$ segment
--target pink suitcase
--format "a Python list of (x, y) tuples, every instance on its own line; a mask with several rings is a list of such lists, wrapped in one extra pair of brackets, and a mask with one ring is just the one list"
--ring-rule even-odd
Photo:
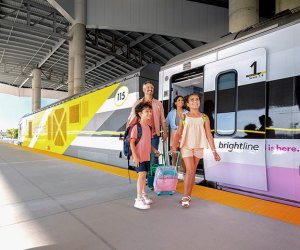
[(158, 194), (156, 195), (167, 194), (172, 195), (176, 190), (178, 179), (177, 169), (176, 166), (161, 166), (156, 169), (154, 180), (154, 191)]
[[(158, 194), (156, 195), (167, 194), (172, 195), (176, 190), (178, 179), (177, 166), (158, 166), (156, 170), (153, 184), (154, 188), (154, 191)], [(178, 151), (177, 153), (177, 161), (176, 165), (178, 165), (179, 153)], [(169, 162), (167, 158), (164, 162)], [(168, 153), (167, 155), (166, 159), (167, 157), (168, 159)]]

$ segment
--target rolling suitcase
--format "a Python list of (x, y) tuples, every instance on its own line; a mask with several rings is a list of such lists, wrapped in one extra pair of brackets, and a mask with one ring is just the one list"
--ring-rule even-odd
[(177, 152), (177, 157), (176, 166), (173, 166), (169, 164), (169, 154), (168, 152), (165, 156), (165, 162), (168, 162), (168, 164), (164, 166), (159, 166), (156, 168), (154, 180), (153, 184), (154, 188), (154, 190), (157, 194), (158, 195), (165, 194), (172, 195), (176, 190), (178, 179), (177, 167), (180, 154), (180, 152)]
[(150, 170), (147, 175), (147, 186), (151, 189), (149, 190), (154, 190), (154, 186), (153, 185), (155, 174), (157, 167), (162, 166), (164, 166), (165, 165), (164, 160), (165, 160), (163, 156), (162, 159), (162, 163), (160, 164), (155, 164), (154, 161), (154, 155), (155, 154), (151, 153), (150, 166)]

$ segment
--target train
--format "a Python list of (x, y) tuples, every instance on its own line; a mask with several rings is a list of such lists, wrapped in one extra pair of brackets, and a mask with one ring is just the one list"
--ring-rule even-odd
[[(126, 158), (122, 153), (123, 142), (120, 137), (125, 129), (127, 119), (134, 103), (143, 93), (142, 86), (143, 82), (149, 80), (158, 85), (159, 72), (160, 66), (156, 64), (149, 64), (119, 79), (116, 79), (101, 86), (90, 89), (78, 94), (59, 101), (43, 108), (31, 114), (26, 115), (20, 120), (19, 127), (19, 142), (22, 146), (44, 150), (55, 153), (103, 163), (126, 168), (128, 164)], [(155, 94), (157, 96), (158, 88)]]
[(286, 14), (250, 27), (237, 33), (229, 34), (212, 43), (207, 44), (174, 57), (165, 66), (150, 64), (125, 77), (60, 101), (31, 114), (26, 115), (21, 119), (19, 127), (19, 141), (24, 146), (122, 167), (127, 167), (127, 159), (122, 154), (122, 141), (119, 136), (124, 132), (126, 122), (134, 102), (142, 96), (142, 83), (150, 79), (155, 85), (155, 97), (162, 101), (166, 114), (170, 111), (173, 99), (177, 96), (196, 92), (201, 95), (201, 109), (209, 118), (217, 150), (223, 160), (215, 162), (210, 150), (204, 150), (204, 156), (197, 172), (206, 182), (215, 183), (217, 188), (296, 206), (300, 206), (300, 56), (300, 9), (295, 9)]

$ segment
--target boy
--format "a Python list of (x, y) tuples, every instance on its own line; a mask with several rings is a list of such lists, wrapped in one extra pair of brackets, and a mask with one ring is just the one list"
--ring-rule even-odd
[(132, 153), (133, 161), (136, 165), (136, 170), (138, 174), (137, 189), (137, 197), (135, 201), (134, 207), (140, 209), (149, 209), (152, 201), (148, 196), (145, 191), (146, 185), (146, 179), (147, 173), (150, 168), (150, 154), (152, 150), (157, 157), (160, 153), (152, 145), (151, 147), (152, 129), (148, 124), (152, 116), (152, 108), (149, 103), (141, 102), (135, 108), (135, 114), (141, 126), (142, 130), (142, 135), (138, 143), (136, 145), (136, 141), (138, 138), (138, 132), (137, 125), (134, 125), (131, 131), (130, 138), (130, 145)]

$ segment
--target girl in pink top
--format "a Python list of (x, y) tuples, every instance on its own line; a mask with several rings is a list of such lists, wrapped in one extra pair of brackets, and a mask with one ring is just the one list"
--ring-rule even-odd
[(135, 112), (136, 116), (139, 120), (142, 130), (142, 135), (137, 144), (136, 141), (138, 138), (138, 130), (137, 125), (134, 125), (131, 131), (130, 138), (130, 145), (132, 153), (133, 161), (136, 165), (136, 170), (138, 174), (137, 187), (137, 197), (135, 201), (134, 207), (141, 209), (149, 209), (152, 202), (151, 198), (149, 198), (145, 191), (146, 183), (146, 179), (147, 173), (150, 169), (150, 154), (152, 150), (156, 156), (159, 156), (159, 151), (152, 146), (151, 143), (152, 134), (151, 127), (147, 124), (152, 117), (152, 108), (150, 104), (141, 102), (135, 108)]
[[(182, 157), (185, 163), (186, 169), (186, 175), (184, 181), (184, 195), (181, 200), (182, 207), (188, 208), (190, 204), (191, 199), (191, 195), (195, 180), (195, 175), (198, 163), (203, 156), (203, 149), (208, 148), (208, 144), (209, 144), (213, 154), (216, 161), (220, 161), (220, 157), (216, 151), (214, 142), (213, 137), (210, 130), (210, 124), (209, 120), (205, 114), (199, 112), (200, 104), (200, 98), (197, 93), (193, 93), (187, 97), (187, 105), (189, 112), (185, 115), (184, 126), (182, 121), (179, 124), (176, 141), (177, 140), (178, 142), (181, 137), (180, 145)], [(176, 149), (173, 145), (171, 149), (172, 152), (176, 151)]]

